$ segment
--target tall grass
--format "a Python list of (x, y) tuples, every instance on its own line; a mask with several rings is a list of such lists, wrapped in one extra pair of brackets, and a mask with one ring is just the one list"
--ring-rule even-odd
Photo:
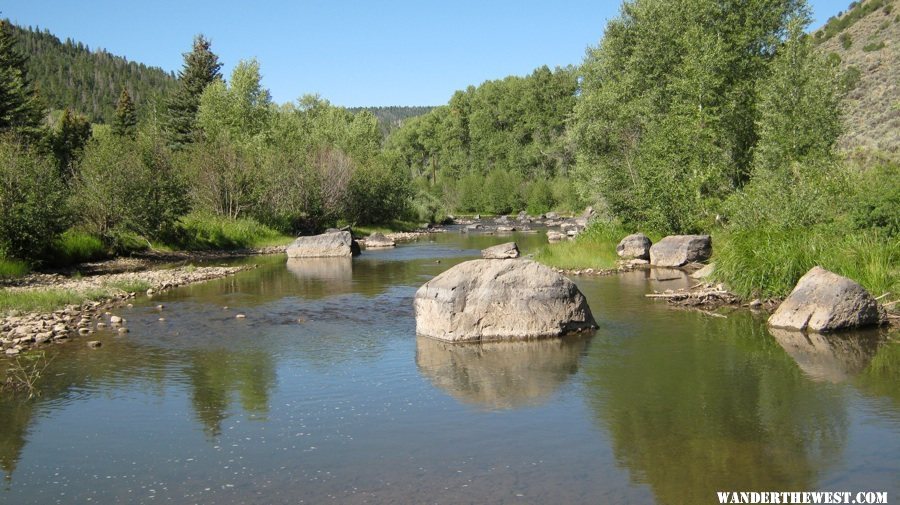
[(733, 291), (745, 297), (778, 297), (787, 295), (793, 288), (799, 278), (816, 265), (857, 281), (876, 296), (886, 292), (900, 294), (900, 240), (871, 231), (845, 233), (817, 228), (797, 229), (782, 229), (762, 228), (737, 231), (717, 235), (715, 239), (715, 276)]
[(286, 236), (273, 229), (259, 223), (251, 219), (228, 219), (223, 217), (194, 213), (181, 218), (175, 237), (167, 243), (171, 246), (188, 250), (221, 250), (271, 246), (289, 243), (293, 237)]
[(48, 259), (50, 263), (56, 266), (66, 266), (91, 261), (99, 260), (108, 256), (108, 252), (101, 239), (97, 236), (73, 229), (65, 231), (54, 243), (52, 250), (52, 257)]
[(0, 257), (0, 279), (10, 279), (24, 276), (30, 272), (30, 268), (27, 263), (19, 260), (11, 259)]
[(588, 268), (601, 269), (614, 268), (618, 258), (615, 249), (618, 242), (630, 233), (618, 224), (601, 222), (595, 222), (583, 231), (575, 240), (546, 245), (535, 254), (535, 260), (550, 266), (565, 269), (584, 269)]

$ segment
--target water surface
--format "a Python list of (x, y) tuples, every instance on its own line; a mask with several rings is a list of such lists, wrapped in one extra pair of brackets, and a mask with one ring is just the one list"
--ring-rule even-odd
[[(900, 491), (900, 348), (895, 337), (879, 332), (822, 337), (766, 330), (764, 320), (747, 312), (731, 312), (725, 318), (674, 309), (642, 297), (648, 290), (684, 286), (684, 277), (663, 272), (576, 279), (601, 326), (594, 336), (540, 342), (454, 346), (416, 337), (411, 300), (417, 287), (438, 273), (509, 237), (446, 233), (389, 250), (365, 252), (358, 259), (286, 261), (283, 257), (252, 258), (260, 267), (230, 278), (184, 287), (119, 311), (128, 320), (129, 334), (98, 333), (102, 349), (87, 349), (82, 338), (50, 349), (54, 358), (40, 398), (25, 402), (0, 398), (0, 468), (7, 474), (0, 502), (20, 504), (71, 503), (183, 503), (224, 504), (319, 503), (557, 503), (669, 504), (714, 503), (716, 490), (886, 490), (893, 502)], [(514, 234), (525, 253), (546, 241), (542, 235)]]

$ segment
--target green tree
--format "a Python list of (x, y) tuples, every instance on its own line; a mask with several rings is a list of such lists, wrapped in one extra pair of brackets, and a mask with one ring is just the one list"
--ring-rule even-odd
[(0, 133), (14, 131), (23, 135), (32, 137), (38, 134), (43, 114), (39, 99), (32, 90), (27, 75), (27, 57), (18, 50), (16, 39), (9, 22), (5, 20), (0, 20)]
[(54, 241), (65, 228), (68, 220), (65, 202), (66, 188), (51, 159), (38, 154), (31, 149), (9, 139), (1, 139), (0, 144), (0, 254), (31, 261), (38, 261), (46, 256)]
[(582, 95), (575, 109), (574, 130), (578, 148), (577, 172), (583, 193), (592, 200), (604, 200), (614, 214), (629, 224), (671, 232), (693, 232), (708, 227), (720, 202), (748, 180), (751, 170), (752, 149), (757, 139), (756, 91), (784, 35), (788, 19), (807, 12), (803, 0), (753, 0), (742, 2), (718, 2), (710, 0), (635, 0), (624, 3), (621, 17), (610, 22), (600, 46), (590, 50), (582, 68)]
[(77, 162), (86, 144), (91, 136), (91, 125), (84, 116), (66, 107), (55, 126), (51, 131), (51, 148), (57, 161), (58, 170), (60, 175), (67, 179), (73, 176)]
[(137, 130), (137, 117), (135, 107), (127, 88), (123, 87), (117, 103), (114, 119), (112, 125), (112, 131), (114, 135), (125, 137), (134, 138)]
[(200, 104), (200, 98), (207, 86), (216, 82), (221, 82), (220, 63), (217, 56), (210, 49), (210, 42), (202, 35), (197, 35), (194, 40), (192, 51), (184, 54), (184, 65), (179, 74), (178, 90), (170, 97), (167, 105), (168, 115), (166, 128), (170, 145), (177, 149), (181, 148), (195, 141), (198, 135), (197, 115)]
[(255, 60), (240, 61), (233, 71), (228, 85), (222, 81), (217, 81), (209, 85), (201, 95), (197, 118), (198, 125), (202, 128), (208, 138), (214, 141), (227, 141), (247, 145), (252, 142), (263, 143), (265, 135), (269, 132), (272, 109), (271, 97), (269, 91), (262, 87), (259, 63)]

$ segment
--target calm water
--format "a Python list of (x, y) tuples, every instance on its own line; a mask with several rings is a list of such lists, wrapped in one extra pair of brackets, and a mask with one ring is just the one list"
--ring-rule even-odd
[[(0, 399), (0, 466), (6, 475), (0, 503), (202, 503), (206, 504), (335, 503), (686, 504), (715, 502), (714, 490), (886, 490), (893, 504), (900, 493), (900, 343), (881, 332), (827, 338), (767, 332), (762, 320), (740, 311), (723, 318), (673, 309), (644, 299), (646, 291), (686, 284), (678, 275), (638, 273), (578, 281), (601, 327), (593, 337), (529, 343), (453, 346), (415, 337), (411, 299), (419, 285), (454, 264), (477, 255), (478, 249), (508, 238), (450, 233), (350, 260), (287, 261), (280, 257), (253, 259), (261, 268), (227, 279), (186, 287), (120, 311), (128, 320), (129, 335), (98, 334), (102, 349), (88, 350), (83, 339), (50, 348), (56, 356), (39, 399), (25, 403)], [(515, 235), (525, 252), (546, 240), (540, 235)]]

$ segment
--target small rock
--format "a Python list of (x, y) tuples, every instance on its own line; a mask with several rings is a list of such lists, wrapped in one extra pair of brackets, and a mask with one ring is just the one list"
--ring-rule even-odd
[(759, 309), (763, 305), (761, 300), (759, 299), (755, 299), (751, 301), (750, 301), (748, 305), (751, 309)]
[(102, 343), (99, 341), (89, 341), (88, 340), (87, 345), (90, 348), (94, 348), (94, 349), (98, 348), (102, 346)]
[(162, 310), (164, 309), (164, 305), (160, 304), (156, 306), (157, 310)]
[(246, 318), (246, 316), (245, 314), (238, 314), (234, 317), (238, 319), (242, 319)]
[(115, 324), (120, 324), (124, 321), (123, 320), (120, 316), (111, 316), (110, 319), (110, 323)]
[(5, 354), (9, 356), (14, 356), (19, 354), (20, 350), (16, 348), (10, 348), (5, 350)]
[(82, 335), (86, 335), (91, 333), (91, 330), (88, 328), (79, 328), (78, 332)]
[(124, 327), (121, 327), (117, 329), (118, 333), (123, 334), (129, 333), (129, 329)]

